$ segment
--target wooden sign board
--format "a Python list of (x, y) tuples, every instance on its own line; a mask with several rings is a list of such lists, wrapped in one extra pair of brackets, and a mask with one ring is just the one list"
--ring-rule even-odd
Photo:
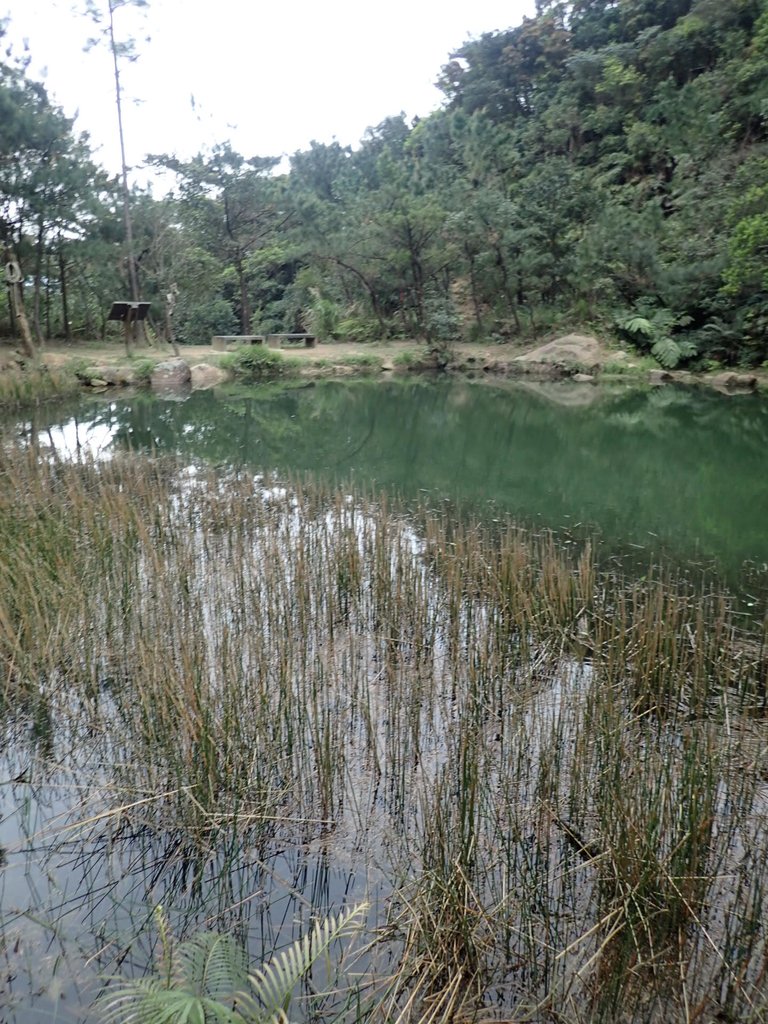
[(150, 306), (150, 302), (138, 302), (121, 301), (113, 302), (107, 320), (124, 322), (128, 323), (138, 321), (142, 321), (146, 319)]

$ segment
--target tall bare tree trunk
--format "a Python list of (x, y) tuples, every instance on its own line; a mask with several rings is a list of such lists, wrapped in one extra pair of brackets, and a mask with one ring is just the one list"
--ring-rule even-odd
[(37, 353), (24, 307), (22, 288), (21, 284), (12, 284), (11, 288), (12, 310), (14, 318), (19, 328), (20, 337), (25, 353), (30, 359), (37, 359)]
[(240, 310), (241, 334), (249, 334), (251, 331), (251, 321), (252, 315), (248, 293), (246, 275), (243, 261), (239, 252), (234, 261), (238, 279), (240, 298)]
[(176, 302), (176, 297), (177, 293), (176, 286), (173, 285), (166, 295), (165, 314), (165, 330), (166, 340), (172, 347), (175, 356), (179, 358), (180, 352), (175, 337), (173, 325), (173, 315)]
[(20, 270), (20, 265), (12, 249), (7, 249), (4, 258), (6, 277), (9, 287), (9, 294), (11, 302), (11, 312), (14, 323), (18, 325), (21, 342), (26, 355), (33, 360), (37, 358), (37, 353), (24, 307), (22, 284), (22, 276)]
[(42, 212), (39, 219), (36, 247), (36, 254), (33, 291), (33, 325), (37, 344), (42, 348), (44, 344), (44, 336), (41, 319), (41, 297), (44, 227), (44, 220)]
[[(109, 18), (109, 32), (110, 50), (112, 55), (121, 160), (121, 170), (125, 235), (125, 249), (130, 290), (132, 302), (138, 302), (140, 298), (138, 278), (134, 250), (132, 220), (130, 206), (130, 193), (128, 181), (128, 171), (125, 148), (118, 50), (114, 32), (114, 12), (118, 4), (113, 0), (108, 1)], [(137, 332), (142, 330), (137, 320), (132, 320), (131, 324), (126, 324), (125, 340), (127, 355), (131, 355), (131, 340), (137, 338)]]
[(49, 340), (53, 337), (53, 333), (51, 315), (51, 255), (49, 250), (46, 256), (45, 293), (45, 337)]
[(64, 338), (67, 343), (71, 342), (71, 329), (69, 317), (66, 266), (61, 239), (59, 236), (59, 267), (63, 323), (64, 321)]

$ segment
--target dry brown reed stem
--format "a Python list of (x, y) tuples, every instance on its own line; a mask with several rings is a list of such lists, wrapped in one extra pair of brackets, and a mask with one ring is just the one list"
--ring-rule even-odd
[[(723, 1011), (733, 1019), (758, 1020), (766, 1010), (766, 941), (760, 923), (768, 876), (768, 850), (765, 622), (745, 626), (720, 589), (698, 589), (659, 570), (640, 582), (600, 568), (590, 545), (563, 549), (553, 533), (531, 534), (512, 524), (465, 523), (428, 507), (407, 510), (395, 501), (303, 484), (277, 486), (247, 477), (123, 456), (105, 464), (52, 462), (38, 453), (7, 446), (0, 453), (0, 655), (7, 728), (33, 722), (24, 755), (38, 779), (60, 764), (77, 773), (84, 799), (60, 829), (62, 837), (84, 821), (119, 844), (127, 812), (132, 831), (165, 837), (200, 864), (221, 863), (220, 886), (254, 851), (265, 866), (279, 850), (325, 844), (348, 857), (356, 850), (386, 876), (389, 921), (381, 921), (381, 954), (396, 958), (395, 978), (371, 1013), (383, 1019), (445, 1021), (501, 1003), (510, 1019), (661, 1021)], [(230, 895), (227, 904), (243, 906), (248, 896)]]

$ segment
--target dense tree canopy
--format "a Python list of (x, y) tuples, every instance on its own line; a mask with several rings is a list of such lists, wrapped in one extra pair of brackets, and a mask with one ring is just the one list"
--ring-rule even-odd
[[(312, 329), (327, 337), (360, 339), (404, 335), (444, 341), (462, 337), (504, 341), (588, 323), (646, 349), (665, 365), (763, 362), (768, 349), (768, 0), (538, 0), (536, 16), (518, 26), (463, 43), (439, 74), (443, 109), (411, 124), (397, 115), (370, 129), (356, 149), (317, 142), (292, 157), (286, 173), (269, 157), (245, 157), (224, 144), (184, 162), (171, 155), (153, 159), (175, 175), (176, 189), (163, 201), (133, 190), (134, 243), (142, 296), (150, 300), (157, 331), (164, 322), (164, 295), (177, 293), (176, 328), (180, 342), (201, 342), (216, 332)], [(108, 300), (128, 291), (118, 184), (98, 169), (83, 138), (19, 62), (0, 63), (0, 242), (21, 260), (37, 337), (102, 334)], [(0, 306), (0, 330), (10, 319)]]

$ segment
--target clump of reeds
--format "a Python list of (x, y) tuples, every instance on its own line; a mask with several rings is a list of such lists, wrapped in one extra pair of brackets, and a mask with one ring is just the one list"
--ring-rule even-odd
[(19, 409), (42, 402), (65, 397), (75, 394), (80, 390), (80, 384), (73, 372), (66, 368), (58, 369), (49, 367), (42, 363), (19, 366), (5, 367), (0, 374), (0, 408)]
[(149, 837), (158, 847), (148, 888), (174, 877), (197, 892), (245, 878), (253, 856), (264, 866), (288, 847), (363, 851), (387, 877), (386, 908), (378, 924), (391, 982), (371, 949), (369, 1013), (437, 1021), (499, 1003), (520, 1019), (693, 1020), (723, 1012), (748, 1021), (765, 1012), (765, 936), (757, 925), (768, 882), (765, 774), (766, 624), (736, 618), (727, 593), (693, 586), (661, 572), (640, 582), (600, 569), (589, 544), (563, 550), (554, 535), (459, 521), (428, 508), (407, 511), (386, 498), (299, 484), (277, 485), (247, 476), (124, 456), (103, 464), (62, 462), (8, 445), (0, 453), (0, 657), (5, 722), (47, 722), (25, 739), (32, 765), (58, 765), (77, 778), (79, 803), (66, 827), (69, 842), (82, 821), (116, 851)]

